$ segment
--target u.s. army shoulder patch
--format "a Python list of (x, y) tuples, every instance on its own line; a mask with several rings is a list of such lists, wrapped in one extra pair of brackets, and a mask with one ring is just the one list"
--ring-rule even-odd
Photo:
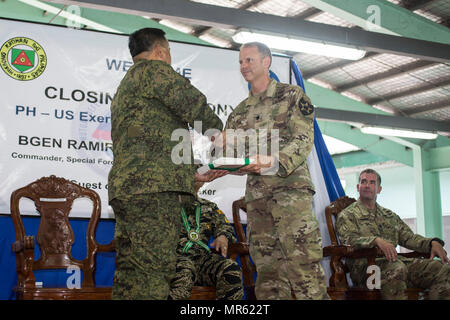
[(309, 103), (302, 98), (300, 101), (299, 106), (299, 108), (301, 112), (303, 115), (307, 116), (313, 113), (314, 111), (314, 107)]

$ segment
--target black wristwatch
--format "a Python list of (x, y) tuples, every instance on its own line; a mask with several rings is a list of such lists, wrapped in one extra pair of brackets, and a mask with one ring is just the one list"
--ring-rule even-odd
[(445, 244), (444, 241), (438, 238), (433, 238), (430, 242), (429, 247), (429, 251), (431, 251), (432, 246), (432, 242), (435, 241), (441, 244), (443, 248)]

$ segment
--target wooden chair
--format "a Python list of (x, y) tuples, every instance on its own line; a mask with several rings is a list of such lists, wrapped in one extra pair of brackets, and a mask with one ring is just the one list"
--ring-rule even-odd
[[(335, 231), (334, 222), (341, 211), (356, 201), (354, 198), (344, 196), (336, 200), (326, 207), (325, 211), (327, 226), (331, 241), (331, 245), (323, 248), (323, 256), (331, 258), (330, 262), (331, 274), (329, 281), (328, 293), (333, 300), (377, 300), (381, 299), (381, 295), (380, 290), (375, 289), (371, 290), (364, 288), (360, 288), (350, 287), (347, 281), (347, 276), (349, 270), (344, 260), (347, 258), (353, 259), (360, 258), (367, 258), (369, 266), (375, 264), (375, 258), (384, 256), (382, 252), (377, 248), (372, 248), (356, 249), (352, 246), (339, 244), (338, 238)], [(414, 288), (408, 288), (407, 292), (409, 300), (417, 300), (426, 297), (426, 292), (420, 289)], [(425, 254), (414, 252), (407, 253), (399, 253), (399, 255), (410, 257), (430, 257)]]
[[(95, 239), (95, 234), (100, 216), (101, 206), (100, 199), (97, 193), (73, 183), (63, 178), (52, 176), (44, 177), (24, 187), (13, 192), (11, 196), (11, 214), (16, 232), (16, 240), (12, 245), (12, 249), (16, 254), (18, 283), (15, 289), (17, 299), (111, 299), (112, 287), (96, 287), (94, 278), (95, 266), (95, 257), (97, 252), (111, 252), (115, 251), (114, 239), (109, 245), (98, 244)], [(74, 236), (68, 218), (74, 200), (81, 197), (89, 197), (93, 203), (93, 210), (87, 230), (87, 254), (84, 260), (76, 260), (71, 255), (71, 250), (74, 240)], [(35, 282), (34, 270), (51, 269), (66, 269), (70, 266), (76, 266), (80, 268), (84, 277), (80, 289), (58, 288), (37, 288)], [(34, 202), (38, 211), (41, 215), (41, 222), (36, 239), (41, 249), (41, 257), (35, 261), (34, 257), (35, 237), (26, 235), (19, 208), (20, 198), (29, 198)], [(216, 300), (216, 292), (215, 287), (195, 286), (192, 290), (190, 300)], [(228, 249), (229, 257), (235, 260), (239, 255), (242, 262), (249, 258), (248, 243), (231, 243)], [(243, 267), (244, 280), (250, 277), (246, 274), (248, 268)]]
[(238, 238), (239, 244), (245, 245), (247, 249), (247, 254), (240, 257), (241, 265), (243, 276), (244, 289), (246, 294), (247, 300), (256, 300), (255, 292), (254, 275), (256, 271), (255, 265), (251, 263), (250, 259), (250, 255), (248, 251), (248, 243), (241, 221), (240, 214), (240, 210), (246, 211), (246, 204), (244, 198), (242, 198), (233, 202), (232, 207), (233, 220)]
[[(216, 288), (212, 286), (194, 286), (191, 291), (191, 296), (190, 294), (189, 300), (216, 300)], [(230, 243), (228, 247), (228, 257), (235, 261), (239, 255), (241, 262), (248, 260), (249, 253), (248, 244), (241, 242), (236, 243)], [(247, 275), (249, 269), (244, 267), (242, 269), (243, 274), (243, 278), (246, 279), (250, 276)], [(215, 249), (211, 249), (212, 254), (220, 254)], [(114, 243), (112, 249), (114, 252)]]
[[(13, 192), (11, 196), (11, 214), (16, 234), (16, 240), (11, 246), (16, 255), (16, 265), (18, 280), (15, 290), (17, 299), (109, 299), (111, 294), (111, 287), (96, 287), (95, 283), (96, 253), (101, 252), (113, 251), (113, 243), (106, 245), (98, 244), (95, 237), (101, 210), (101, 202), (98, 194), (92, 190), (82, 187), (63, 178), (58, 178), (53, 175), (49, 177), (44, 177), (33, 182), (28, 185)], [(86, 258), (82, 260), (74, 259), (71, 254), (72, 245), (74, 241), (74, 234), (69, 222), (69, 215), (74, 200), (85, 196), (93, 201), (93, 208), (86, 234), (87, 247)], [(78, 267), (84, 276), (80, 288), (70, 289), (66, 287), (55, 288), (41, 287), (36, 287), (34, 271), (46, 269), (66, 269), (72, 266)], [(36, 261), (34, 255), (35, 244), (35, 237), (26, 235), (19, 208), (20, 198), (27, 198), (33, 201), (41, 218), (39, 229), (36, 238), (36, 242), (39, 244), (41, 255)]]
[(194, 286), (192, 289), (191, 294), (189, 300), (216, 300), (216, 291), (215, 287), (203, 286)]

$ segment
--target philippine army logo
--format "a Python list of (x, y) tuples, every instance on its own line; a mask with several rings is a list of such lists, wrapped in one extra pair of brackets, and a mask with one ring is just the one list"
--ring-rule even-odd
[(7, 40), (0, 49), (0, 66), (5, 73), (16, 80), (25, 81), (36, 79), (38, 77), (44, 72), (47, 65), (47, 57), (43, 48), (35, 41), (29, 38), (23, 37), (17, 37)]

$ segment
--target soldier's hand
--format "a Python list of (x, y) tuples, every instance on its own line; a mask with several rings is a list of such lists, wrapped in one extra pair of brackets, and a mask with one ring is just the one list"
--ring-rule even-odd
[(215, 239), (211, 244), (212, 247), (216, 248), (216, 250), (221, 252), (222, 256), (225, 257), (227, 256), (228, 244), (228, 239), (223, 235), (221, 235)]
[(194, 177), (195, 181), (200, 182), (208, 182), (212, 181), (229, 173), (228, 171), (224, 170), (211, 170), (204, 174), (200, 174), (196, 172)]
[(434, 257), (439, 257), (442, 263), (446, 263), (449, 264), (450, 262), (446, 252), (440, 243), (436, 241), (432, 241), (431, 244), (432, 245), (430, 255), (430, 260), (433, 260)]
[(381, 238), (377, 237), (374, 241), (374, 244), (377, 245), (384, 254), (386, 258), (389, 262), (395, 262), (397, 257), (397, 253), (394, 245), (393, 245), (389, 242)]
[(274, 164), (275, 159), (271, 156), (267, 156), (259, 155), (255, 157), (251, 157), (252, 163), (242, 168), (237, 171), (238, 174), (248, 173), (252, 173), (261, 174), (261, 170), (264, 169), (271, 168)]

